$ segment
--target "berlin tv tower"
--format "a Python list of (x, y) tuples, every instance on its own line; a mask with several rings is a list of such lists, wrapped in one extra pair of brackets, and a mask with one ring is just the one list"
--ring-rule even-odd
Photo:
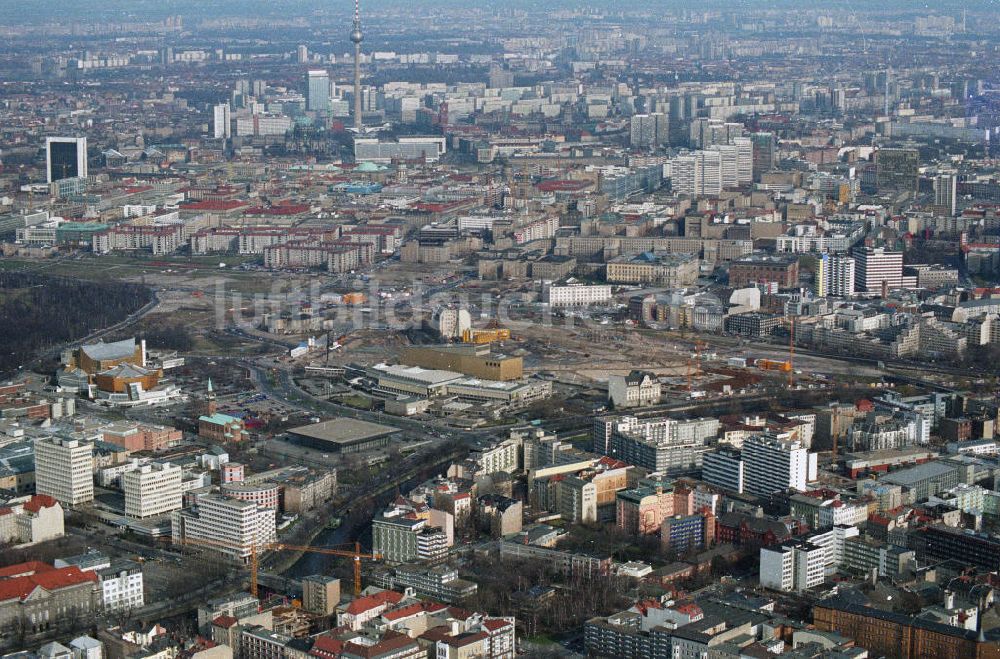
[(352, 31), (350, 35), (350, 39), (354, 45), (354, 128), (359, 134), (362, 129), (361, 75), (360, 77), (360, 70), (361, 42), (363, 41), (363, 34), (361, 30), (359, 0), (355, 0), (354, 18)]

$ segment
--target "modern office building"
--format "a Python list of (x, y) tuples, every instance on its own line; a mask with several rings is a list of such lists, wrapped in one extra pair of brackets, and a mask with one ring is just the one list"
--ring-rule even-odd
[(410, 137), (400, 137), (394, 141), (382, 141), (377, 138), (355, 138), (354, 143), (355, 160), (359, 162), (368, 161), (374, 163), (389, 163), (395, 160), (420, 160), (430, 163), (437, 162), (446, 151), (447, 143), (445, 137), (425, 136), (414, 136)]
[(218, 104), (213, 107), (213, 122), (212, 126), (214, 139), (228, 139), (232, 137), (232, 126), (230, 105), (227, 103)]
[(785, 592), (800, 592), (822, 584), (825, 577), (825, 562), (826, 552), (823, 547), (804, 541), (797, 540), (786, 542), (777, 546), (760, 548), (759, 580), (762, 587)]
[(442, 529), (428, 525), (428, 520), (409, 514), (397, 514), (390, 509), (387, 513), (374, 517), (372, 529), (372, 542), (373, 552), (380, 554), (386, 562), (399, 563), (417, 560), (432, 562), (440, 562), (447, 554), (449, 543), (446, 532)]
[(167, 463), (150, 463), (122, 475), (122, 484), (124, 492), (126, 517), (139, 519), (172, 512), (182, 507), (182, 470), (180, 466)]
[(98, 580), (101, 592), (101, 603), (104, 610), (111, 612), (128, 612), (138, 610), (144, 606), (144, 581), (142, 568), (139, 564), (129, 560), (116, 560), (107, 567), (97, 570)]
[(321, 112), (327, 112), (329, 109), (330, 93), (330, 82), (329, 73), (325, 70), (309, 70), (306, 75), (306, 109), (310, 111)]
[(947, 209), (949, 215), (955, 215), (957, 211), (957, 194), (958, 184), (957, 175), (953, 173), (943, 173), (935, 177), (934, 181), (935, 205)]
[(36, 493), (50, 496), (64, 505), (73, 506), (92, 501), (94, 497), (93, 475), (94, 467), (93, 453), (95, 445), (91, 442), (77, 439), (54, 436), (36, 440), (34, 445), (35, 451), (35, 481)]
[(71, 178), (84, 178), (88, 177), (87, 142), (87, 137), (47, 137), (46, 142), (47, 183), (51, 183), (59, 180)]
[(255, 547), (259, 549), (276, 539), (275, 516), (274, 510), (260, 507), (256, 503), (229, 498), (215, 494), (205, 494), (197, 497), (195, 506), (173, 512), (171, 527), (173, 543), (181, 545), (190, 540), (192, 545), (207, 547), (235, 560), (246, 563)]
[(876, 186), (879, 192), (907, 192), (915, 194), (918, 187), (920, 158), (918, 150), (901, 148), (882, 148), (875, 153), (876, 170)]
[(745, 486), (745, 464), (739, 451), (728, 448), (721, 448), (717, 450), (705, 453), (702, 459), (702, 472), (701, 479), (705, 482), (735, 493), (743, 493)]
[(891, 290), (902, 286), (903, 253), (890, 251), (885, 248), (860, 247), (855, 249), (853, 253), (855, 264), (855, 283), (857, 290), (872, 293), (881, 291), (884, 286)]
[(752, 437), (745, 440), (742, 449), (742, 458), (744, 462), (745, 475), (744, 486), (746, 492), (763, 496), (790, 489), (805, 491), (807, 483), (816, 474), (816, 454), (811, 454), (800, 441), (780, 438), (775, 435), (766, 433), (762, 436)]

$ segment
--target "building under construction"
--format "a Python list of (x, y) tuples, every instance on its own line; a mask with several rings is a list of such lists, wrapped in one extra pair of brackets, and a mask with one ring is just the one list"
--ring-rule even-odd
[(505, 381), (518, 380), (523, 377), (523, 361), (521, 357), (515, 357), (492, 353), (489, 344), (471, 344), (416, 346), (404, 348), (399, 358), (402, 363), (429, 369), (456, 371), (472, 377), (490, 380)]

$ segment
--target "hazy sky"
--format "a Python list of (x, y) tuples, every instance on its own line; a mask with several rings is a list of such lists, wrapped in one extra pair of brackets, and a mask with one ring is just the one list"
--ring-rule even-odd
[[(179, 14), (192, 17), (264, 15), (282, 15), (288, 17), (324, 12), (338, 13), (349, 9), (354, 0), (89, 0), (85, 2), (49, 2), (41, 0), (0, 0), (0, 15), (6, 24), (46, 21), (61, 22), (102, 19), (126, 21), (160, 20), (169, 14)], [(924, 13), (958, 13), (963, 7), (973, 11), (998, 9), (996, 0), (968, 0), (927, 3), (904, 0), (881, 0), (877, 3), (866, 0), (619, 0), (612, 2), (598, 0), (501, 0), (486, 3), (481, 0), (424, 0), (415, 5), (428, 8), (466, 5), (480, 7), (536, 9), (558, 7), (606, 7), (613, 10), (648, 9), (653, 6), (668, 9), (728, 9), (740, 11), (764, 10), (781, 7), (815, 8), (819, 11), (847, 10), (862, 13), (869, 9), (892, 9)], [(394, 6), (415, 6), (413, 0), (362, 0), (364, 5), (372, 8)]]

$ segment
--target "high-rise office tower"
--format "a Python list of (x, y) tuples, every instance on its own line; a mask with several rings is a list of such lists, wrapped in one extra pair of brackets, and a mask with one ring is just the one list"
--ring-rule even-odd
[(354, 127), (359, 133), (362, 129), (361, 84), (360, 65), (361, 48), (361, 44), (363, 40), (363, 35), (361, 28), (359, 0), (355, 0), (355, 6), (353, 28), (350, 37), (354, 47)]
[(716, 196), (720, 194), (723, 188), (722, 175), (722, 154), (718, 151), (697, 151), (671, 159), (671, 185), (674, 192), (694, 196)]
[(944, 173), (937, 176), (934, 181), (935, 205), (942, 207), (947, 208), (950, 215), (954, 215), (957, 211), (957, 176), (953, 173)]
[(35, 454), (35, 488), (37, 493), (51, 496), (63, 504), (72, 506), (92, 501), (94, 497), (93, 472), (93, 456), (94, 444), (88, 441), (55, 436), (37, 439), (34, 444)]
[(296, 53), (298, 63), (305, 63), (309, 61), (309, 56), (308, 47), (305, 45), (298, 45)]
[(919, 179), (919, 152), (915, 149), (893, 148), (883, 148), (876, 152), (876, 184), (879, 192), (891, 191), (916, 193)]
[(216, 139), (229, 139), (231, 136), (231, 115), (229, 103), (223, 103), (214, 106), (213, 111), (213, 137)]
[(883, 248), (861, 247), (856, 249), (853, 254), (855, 262), (855, 282), (858, 290), (868, 292), (878, 292), (884, 286), (890, 289), (902, 287), (902, 278), (903, 256), (901, 252), (893, 252)]
[(307, 84), (307, 111), (327, 112), (329, 110), (330, 90), (330, 81), (328, 72), (324, 70), (311, 70), (307, 72), (306, 80)]
[(756, 132), (751, 135), (751, 139), (753, 148), (753, 171), (755, 180), (759, 178), (762, 173), (769, 172), (775, 168), (776, 162), (776, 140), (774, 134), (769, 132)]
[(47, 137), (46, 145), (47, 182), (51, 183), (58, 180), (78, 177), (83, 178), (87, 177), (87, 137)]
[(750, 493), (764, 496), (790, 489), (805, 491), (807, 482), (815, 471), (815, 454), (810, 455), (809, 451), (799, 441), (780, 438), (769, 433), (762, 436), (748, 438), (744, 443), (742, 451), (745, 473), (745, 490)]

